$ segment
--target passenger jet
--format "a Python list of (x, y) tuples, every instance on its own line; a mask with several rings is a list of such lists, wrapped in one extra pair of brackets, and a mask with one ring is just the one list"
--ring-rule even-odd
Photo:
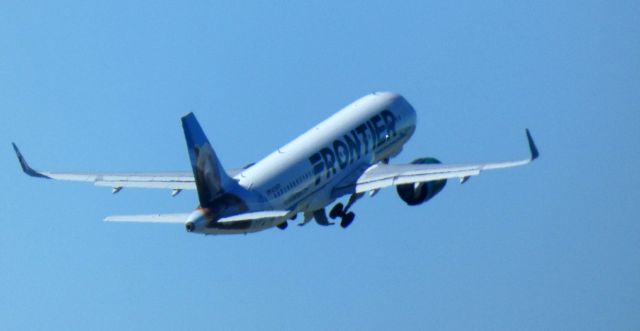
[[(443, 189), (448, 179), (458, 178), (462, 183), (486, 170), (509, 168), (525, 165), (536, 159), (539, 154), (530, 133), (526, 130), (530, 157), (518, 161), (464, 164), (443, 164), (433, 157), (419, 158), (408, 164), (393, 164), (389, 161), (399, 154), (416, 129), (416, 111), (401, 95), (387, 92), (377, 92), (362, 97), (258, 162), (236, 170), (229, 170), (224, 168), (193, 113), (189, 113), (181, 118), (192, 171), (181, 173), (77, 173), (38, 171), (31, 168), (15, 144), (13, 146), (23, 171), (30, 176), (48, 179), (91, 182), (98, 186), (111, 187), (114, 194), (125, 188), (171, 189), (173, 197), (183, 190), (197, 190), (199, 206), (191, 213), (108, 216), (104, 221), (125, 222), (175, 223), (183, 224), (188, 232), (204, 234), (245, 234), (275, 227), (286, 229), (289, 221), (301, 214), (300, 226), (313, 220), (324, 227), (333, 224), (329, 219), (340, 219), (340, 225), (345, 229), (353, 222), (355, 215), (351, 210), (353, 204), (367, 193), (372, 196), (385, 187), (395, 186), (399, 197), (410, 206), (419, 205), (431, 199)], [(348, 197), (345, 204), (339, 202), (333, 205), (327, 216), (325, 209), (343, 197)]]

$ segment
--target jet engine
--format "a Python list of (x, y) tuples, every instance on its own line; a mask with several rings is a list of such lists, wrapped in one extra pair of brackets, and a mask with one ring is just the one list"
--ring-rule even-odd
[[(431, 199), (445, 187), (447, 179), (440, 180), (421, 183), (396, 185), (396, 187), (398, 194), (404, 202), (411, 206), (419, 205)], [(440, 164), (441, 162), (434, 158), (428, 157), (414, 160), (411, 164)]]

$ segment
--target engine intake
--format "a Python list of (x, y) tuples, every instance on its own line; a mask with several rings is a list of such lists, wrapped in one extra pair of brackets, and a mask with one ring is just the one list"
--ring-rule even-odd
[[(397, 185), (396, 187), (398, 194), (404, 202), (411, 206), (419, 205), (429, 200), (439, 193), (446, 186), (447, 179), (413, 184), (407, 184)], [(415, 159), (411, 164), (440, 164), (440, 161), (431, 157)]]

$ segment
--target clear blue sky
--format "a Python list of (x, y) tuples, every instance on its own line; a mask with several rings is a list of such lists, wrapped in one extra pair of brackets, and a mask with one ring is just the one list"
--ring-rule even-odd
[[(640, 330), (640, 175), (640, 6), (638, 1), (431, 2), (359, 1), (251, 2), (229, 5), (208, 1), (137, 3), (130, 1), (10, 1), (0, 3), (0, 141), (5, 147), (0, 156), (0, 204), (0, 328), (7, 330), (141, 330), (216, 329), (235, 330), (403, 330)], [(276, 229), (248, 236), (210, 237), (187, 234), (181, 226), (106, 224), (101, 218), (114, 214), (190, 211), (198, 202), (192, 191), (171, 199), (167, 191), (124, 190), (115, 196), (107, 189), (79, 183), (47, 182), (22, 175), (9, 142), (16, 141), (34, 167), (46, 170), (153, 171), (190, 169), (178, 118), (191, 110), (197, 114), (225, 166), (238, 167), (257, 160), (358, 97), (378, 89), (402, 93), (417, 109), (419, 128), (398, 161), (433, 155), (446, 162), (496, 161), (527, 156), (524, 128), (530, 127), (543, 156), (529, 167), (483, 174), (463, 185), (453, 182), (430, 203), (409, 209), (391, 188), (356, 204), (357, 219), (349, 229), (293, 226), (284, 232)]]

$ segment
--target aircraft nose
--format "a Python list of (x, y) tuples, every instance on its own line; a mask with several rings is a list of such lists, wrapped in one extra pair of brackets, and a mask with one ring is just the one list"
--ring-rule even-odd
[(402, 97), (400, 94), (392, 92), (386, 91), (376, 91), (378, 92), (374, 92), (370, 95), (372, 95), (378, 98), (392, 100), (392, 101)]

